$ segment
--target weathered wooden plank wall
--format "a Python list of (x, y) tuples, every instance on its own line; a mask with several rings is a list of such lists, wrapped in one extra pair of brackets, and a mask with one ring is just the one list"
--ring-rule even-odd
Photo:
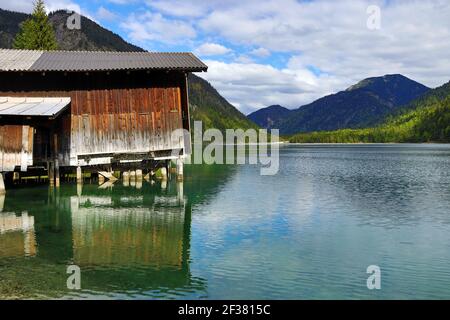
[(15, 125), (0, 125), (0, 171), (13, 171), (16, 166), (20, 166), (23, 171), (28, 166), (33, 164), (33, 128), (29, 126)]

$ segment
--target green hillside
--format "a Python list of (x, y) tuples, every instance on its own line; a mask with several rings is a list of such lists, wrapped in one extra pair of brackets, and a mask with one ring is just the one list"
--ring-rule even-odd
[(291, 142), (302, 143), (378, 143), (411, 142), (421, 143), (430, 142), (450, 142), (450, 82), (442, 86), (429, 92), (424, 96), (414, 101), (395, 115), (390, 117), (382, 124), (376, 127), (361, 129), (346, 129), (334, 131), (324, 131), (293, 135), (290, 139)]
[(249, 120), (239, 111), (217, 92), (218, 91), (206, 81), (201, 78), (191, 74), (189, 78), (189, 92), (191, 119), (193, 121), (202, 120), (204, 129), (212, 128), (216, 128), (220, 130), (244, 128), (258, 128), (258, 126)]

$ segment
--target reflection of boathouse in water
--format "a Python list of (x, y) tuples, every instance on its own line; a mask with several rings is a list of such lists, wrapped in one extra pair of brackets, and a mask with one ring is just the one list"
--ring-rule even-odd
[[(36, 242), (34, 228), (34, 217), (28, 215), (27, 210), (17, 215), (14, 213), (0, 213), (0, 258), (18, 256), (16, 255), (33, 256), (36, 254)], [(0, 212), (2, 211), (4, 198), (0, 194)]]
[(157, 196), (147, 199), (144, 194), (125, 194), (111, 195), (100, 191), (93, 194), (70, 197), (73, 239), (73, 255), (74, 263), (80, 266), (87, 265), (121, 265), (134, 264), (158, 267), (183, 267), (185, 240), (184, 232), (187, 224), (185, 213), (186, 207), (185, 199), (180, 199), (176, 196)]
[[(56, 270), (48, 270), (48, 277), (61, 277), (54, 281), (64, 283), (62, 287), (42, 289), (47, 295), (62, 296), (72, 293), (65, 288), (66, 278), (65, 267), (70, 264), (78, 265), (82, 271), (82, 289), (101, 294), (115, 292), (126, 295), (128, 291), (138, 295), (152, 296), (173, 290), (204, 291), (205, 285), (204, 280), (192, 278), (189, 267), (191, 207), (175, 183), (170, 182), (166, 190), (161, 190), (158, 183), (154, 185), (146, 184), (140, 189), (117, 185), (108, 189), (100, 189), (94, 185), (84, 185), (82, 191), (74, 186), (65, 186), (60, 189), (49, 188), (47, 196), (42, 196), (42, 189), (39, 197), (31, 195), (26, 203), (15, 201), (23, 190), (17, 189), (6, 195), (4, 211), (0, 213), (0, 223), (5, 232), (0, 233), (0, 244), (10, 237), (17, 237), (17, 230), (26, 223), (18, 221), (25, 218), (21, 213), (29, 206), (29, 222), (34, 216), (35, 222), (30, 226), (35, 236), (35, 255), (32, 259), (46, 269), (50, 266)], [(5, 251), (0, 245), (0, 261), (11, 256), (24, 257), (32, 254), (17, 246), (9, 248), (15, 252)], [(39, 267), (33, 266), (28, 278), (39, 277)], [(17, 228), (4, 228), (3, 225), (17, 225)], [(11, 205), (7, 199), (11, 196)]]

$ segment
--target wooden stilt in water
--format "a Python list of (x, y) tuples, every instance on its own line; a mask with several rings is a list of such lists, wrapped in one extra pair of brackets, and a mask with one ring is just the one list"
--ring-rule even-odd
[(165, 167), (163, 167), (160, 169), (162, 180), (166, 180), (168, 179), (167, 168)]
[(130, 172), (128, 171), (124, 171), (122, 174), (123, 181), (123, 185), (127, 187), (130, 185)]
[(143, 173), (141, 169), (137, 169), (136, 172), (136, 180), (138, 181), (142, 181), (143, 177)]
[(53, 162), (49, 162), (48, 169), (49, 184), (52, 188), (54, 185), (54, 164)]
[(82, 187), (83, 187), (82, 183), (77, 183), (77, 195), (79, 198), (82, 194)]
[(0, 195), (4, 195), (6, 192), (6, 190), (3, 177), (3, 173), (0, 173)]
[(58, 159), (55, 159), (55, 185), (56, 187), (60, 187), (60, 178), (59, 163)]
[(179, 182), (183, 181), (183, 159), (179, 158), (178, 158), (176, 162), (176, 163), (177, 181)]
[(136, 185), (136, 171), (132, 170), (130, 172), (130, 185), (133, 187), (137, 186)]
[(56, 187), (60, 187), (60, 175), (59, 168), (58, 149), (58, 135), (56, 134), (54, 134), (54, 173), (55, 185)]
[(83, 181), (82, 170), (80, 166), (78, 166), (76, 170), (76, 174), (77, 184), (79, 184), (83, 183)]
[(179, 204), (185, 203), (184, 202), (184, 196), (183, 183), (182, 181), (178, 181), (177, 184), (177, 197)]

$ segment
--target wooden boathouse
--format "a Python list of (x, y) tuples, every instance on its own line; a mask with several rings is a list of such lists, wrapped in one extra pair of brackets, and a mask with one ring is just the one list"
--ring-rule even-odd
[(168, 160), (182, 157), (190, 153), (190, 135), (186, 134), (174, 142), (172, 132), (177, 129), (190, 130), (187, 75), (191, 72), (207, 72), (207, 66), (191, 53), (118, 52), (47, 51), (16, 50), (0, 49), (0, 173), (0, 192), (4, 192), (3, 175), (9, 176), (30, 170), (45, 170), (51, 184), (59, 185), (60, 172), (77, 171), (77, 179), (81, 180), (82, 170), (101, 172), (134, 168), (148, 171), (164, 165)]

